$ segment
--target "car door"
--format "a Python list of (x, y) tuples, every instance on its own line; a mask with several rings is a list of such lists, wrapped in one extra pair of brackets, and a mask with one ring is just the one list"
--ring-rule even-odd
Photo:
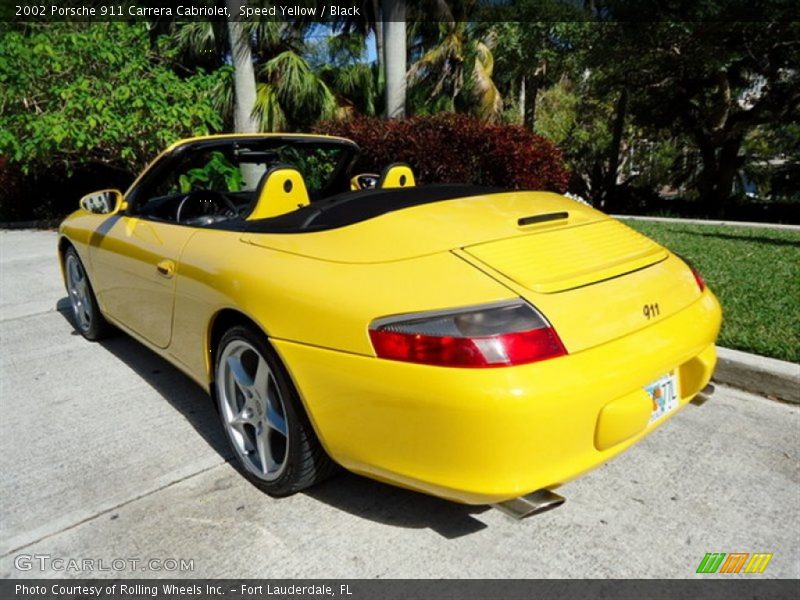
[(171, 338), (175, 283), (181, 252), (196, 230), (192, 227), (120, 214), (90, 246), (90, 252), (93, 269), (93, 285), (100, 303), (107, 315), (161, 349), (167, 347)]

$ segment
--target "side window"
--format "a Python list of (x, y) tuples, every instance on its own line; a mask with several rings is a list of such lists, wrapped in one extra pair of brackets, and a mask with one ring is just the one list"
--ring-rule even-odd
[[(217, 150), (210, 150), (190, 154), (156, 178), (146, 184), (137, 197), (133, 209), (136, 214), (154, 219), (172, 221), (176, 220), (181, 206), (186, 204), (187, 195), (197, 192), (209, 191), (224, 195), (228, 200), (228, 204), (240, 205), (250, 200), (248, 194), (259, 180), (264, 171), (263, 164), (260, 170), (254, 164), (234, 164), (224, 152)], [(206, 203), (206, 208), (218, 208), (221, 202)], [(198, 201), (202, 198), (196, 198), (188, 207), (198, 209)]]

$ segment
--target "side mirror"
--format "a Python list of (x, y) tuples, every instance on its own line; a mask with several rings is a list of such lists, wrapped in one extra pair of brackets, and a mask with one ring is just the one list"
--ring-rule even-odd
[(91, 193), (81, 198), (80, 203), (80, 207), (86, 211), (95, 214), (114, 214), (125, 208), (125, 202), (122, 192), (116, 189), (108, 189)]
[(356, 191), (366, 189), (374, 189), (377, 185), (380, 175), (371, 173), (361, 173), (351, 178), (350, 187), (351, 191)]

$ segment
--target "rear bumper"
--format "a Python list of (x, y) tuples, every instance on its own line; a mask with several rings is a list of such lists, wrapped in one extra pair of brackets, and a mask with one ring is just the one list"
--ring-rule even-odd
[(345, 468), (374, 478), (468, 504), (494, 503), (565, 482), (601, 464), (652, 431), (677, 411), (651, 424), (620, 421), (608, 425), (608, 415), (621, 413), (607, 410), (604, 427), (623, 440), (610, 446), (597, 442), (599, 414), (611, 402), (625, 404), (642, 398), (644, 385), (673, 370), (677, 371), (681, 408), (709, 382), (716, 362), (715, 343), (721, 320), (720, 306), (711, 292), (705, 291), (698, 300), (678, 313), (634, 333), (579, 353), (530, 365), (493, 369), (454, 369), (395, 362), (275, 340), (274, 344), (289, 368), (320, 439), (331, 456)]

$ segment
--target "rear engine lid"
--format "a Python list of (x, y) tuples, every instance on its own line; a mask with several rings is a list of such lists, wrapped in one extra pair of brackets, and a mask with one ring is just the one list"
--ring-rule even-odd
[(483, 243), (463, 248), (468, 254), (523, 287), (537, 293), (555, 293), (584, 286), (616, 277), (650, 266), (667, 258), (668, 252), (656, 243), (616, 220), (606, 219), (570, 227), (543, 231), (519, 237)]
[[(475, 246), (489, 242), (527, 236), (534, 231), (550, 231), (560, 228), (575, 227), (607, 219), (602, 213), (568, 198), (548, 192), (510, 191), (430, 202), (395, 210), (350, 224), (320, 231), (311, 230), (287, 233), (248, 231), (242, 235), (243, 242), (317, 259), (340, 263), (377, 263), (390, 262)], [(413, 198), (416, 192), (413, 187), (401, 192)]]

